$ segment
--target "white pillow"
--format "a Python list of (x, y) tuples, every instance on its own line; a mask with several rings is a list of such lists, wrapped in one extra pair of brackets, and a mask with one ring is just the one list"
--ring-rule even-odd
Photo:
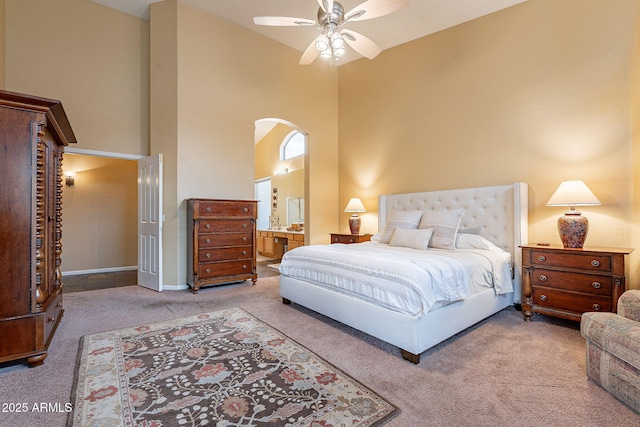
[(442, 249), (455, 249), (456, 236), (460, 224), (461, 218), (464, 213), (464, 208), (451, 211), (425, 211), (423, 215), (418, 228), (422, 229), (433, 228), (433, 235), (430, 243), (430, 247)]
[(384, 231), (380, 237), (380, 243), (389, 243), (396, 228), (411, 229), (417, 229), (424, 211), (420, 210), (404, 211), (398, 211), (392, 210), (390, 214)]
[(482, 236), (475, 234), (462, 233), (458, 233), (456, 240), (456, 248), (461, 249), (480, 249), (487, 250), (495, 252), (505, 252), (504, 250), (495, 245), (491, 242)]
[(433, 233), (433, 229), (410, 229), (396, 228), (389, 243), (390, 246), (398, 246), (411, 248), (425, 250), (427, 249)]

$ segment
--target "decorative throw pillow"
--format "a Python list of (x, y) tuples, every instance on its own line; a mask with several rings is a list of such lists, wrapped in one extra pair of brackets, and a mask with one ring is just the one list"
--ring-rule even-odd
[(433, 235), (430, 243), (430, 247), (442, 249), (455, 249), (456, 237), (462, 216), (464, 213), (464, 208), (450, 211), (425, 211), (419, 224), (419, 229), (433, 229)]
[(396, 228), (389, 243), (390, 246), (398, 246), (424, 250), (428, 248), (431, 237), (433, 233), (433, 229), (410, 229)]
[(385, 229), (380, 238), (380, 243), (389, 243), (396, 228), (411, 229), (417, 229), (424, 211), (420, 210), (404, 211), (398, 211), (392, 210), (389, 216)]

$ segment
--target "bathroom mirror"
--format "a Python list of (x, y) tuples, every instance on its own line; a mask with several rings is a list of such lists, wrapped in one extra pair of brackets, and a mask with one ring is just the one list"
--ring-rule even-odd
[(287, 225), (295, 224), (304, 223), (304, 198), (300, 197), (287, 197)]

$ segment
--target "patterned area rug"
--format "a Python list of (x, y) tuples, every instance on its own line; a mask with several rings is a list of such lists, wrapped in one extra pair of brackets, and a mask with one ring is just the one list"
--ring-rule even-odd
[(81, 342), (72, 398), (74, 410), (69, 416), (68, 426), (125, 426), (138, 427), (183, 426), (308, 426), (312, 427), (373, 426), (382, 425), (399, 412), (394, 406), (294, 341), (238, 307), (174, 320), (85, 336)]

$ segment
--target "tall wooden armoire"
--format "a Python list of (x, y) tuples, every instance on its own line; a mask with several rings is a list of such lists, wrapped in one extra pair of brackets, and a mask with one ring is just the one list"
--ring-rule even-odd
[(0, 91), (0, 200), (0, 363), (23, 358), (31, 367), (42, 364), (47, 355), (49, 345), (64, 313), (62, 305), (61, 245), (62, 229), (62, 163), (64, 147), (76, 140), (60, 101), (9, 92)]

